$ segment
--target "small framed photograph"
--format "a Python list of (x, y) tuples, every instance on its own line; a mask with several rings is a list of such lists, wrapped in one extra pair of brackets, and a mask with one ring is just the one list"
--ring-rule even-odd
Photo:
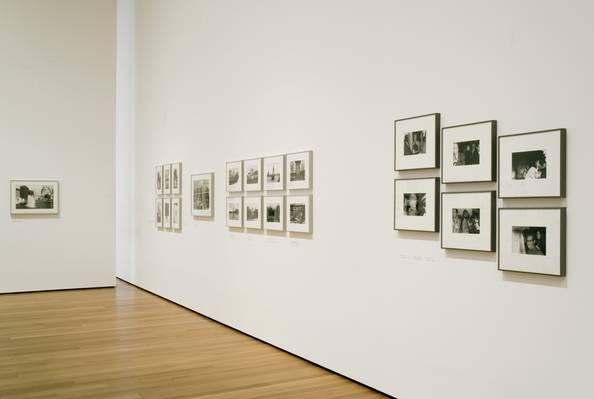
[(159, 195), (163, 195), (163, 167), (164, 166), (160, 165), (155, 168), (155, 184), (156, 194)]
[(287, 231), (292, 232), (311, 233), (311, 197), (309, 194), (304, 196), (287, 196)]
[(287, 165), (286, 177), (287, 183), (287, 187), (289, 190), (298, 189), (311, 189), (311, 185), (312, 169), (311, 165), (312, 157), (312, 151), (306, 151), (304, 152), (294, 153), (286, 155)]
[(257, 158), (259, 159), (243, 160), (244, 178), (244, 191), (262, 191), (262, 158)]
[(268, 230), (284, 231), (284, 196), (271, 196), (267, 197), (264, 197), (263, 202), (264, 200), (263, 208), (264, 206), (264, 228)]
[(171, 193), (171, 164), (168, 164), (163, 166), (163, 194), (166, 195), (170, 195)]
[(565, 197), (566, 185), (566, 129), (554, 129), (503, 136), (499, 136), (499, 198), (544, 197), (554, 197), (561, 198)]
[(232, 162), (228, 162), (226, 165), (226, 186), (227, 192), (242, 192), (243, 188), (243, 184), (242, 180), (243, 176), (242, 167), (242, 161), (236, 161)]
[(156, 227), (159, 228), (163, 228), (163, 199), (161, 198), (157, 198), (155, 202), (155, 219)]
[(419, 179), (394, 179), (394, 230), (408, 230), (434, 232), (439, 232), (439, 213), (440, 183), (439, 178), (423, 178)]
[(495, 252), (495, 208), (496, 204), (495, 197), (495, 191), (485, 191), (483, 192), (464, 192), (442, 193), (441, 214), (441, 247), (445, 249), (457, 249)]
[(182, 177), (181, 172), (182, 174), (182, 164), (180, 163), (174, 163), (172, 164), (171, 165), (171, 193), (174, 195), (180, 195), (181, 193)]
[(442, 182), (446, 184), (450, 183), (473, 182), (490, 182), (496, 180), (496, 150), (497, 124), (495, 120), (446, 127), (442, 128)]
[(59, 181), (29, 180), (14, 180), (10, 182), (11, 204), (11, 214), (15, 215), (24, 214), (58, 214), (59, 210)]
[(439, 168), (439, 153), (440, 113), (434, 113), (425, 115), (396, 120), (394, 124), (394, 170), (397, 171), (417, 169)]
[(284, 190), (285, 172), (284, 168), (285, 164), (285, 159), (284, 155), (279, 155), (281, 156), (266, 157), (263, 162), (264, 174), (263, 173), (264, 179), (264, 190), (268, 191), (279, 190)]
[(244, 227), (251, 229), (262, 229), (262, 197), (258, 196), (259, 197), (245, 197), (243, 201), (244, 205)]
[(163, 201), (163, 228), (171, 228), (171, 198), (164, 198)]
[(171, 228), (175, 230), (180, 230), (181, 228), (181, 223), (182, 209), (181, 198), (177, 197), (171, 199)]
[(537, 209), (515, 208), (499, 208), (499, 244), (498, 269), (502, 271), (509, 271), (531, 273), (558, 276), (566, 276), (566, 208), (541, 208)]
[(195, 174), (191, 176), (192, 202), (192, 215), (199, 217), (212, 217), (213, 195), (213, 173), (204, 173), (202, 174)]
[(243, 228), (243, 214), (242, 210), (243, 206), (243, 197), (227, 197), (227, 227)]

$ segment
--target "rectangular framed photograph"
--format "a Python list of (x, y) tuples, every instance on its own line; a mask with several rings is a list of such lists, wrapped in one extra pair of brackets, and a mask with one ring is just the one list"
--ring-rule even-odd
[(163, 226), (163, 199), (161, 198), (157, 198), (155, 202), (155, 219), (156, 227), (158, 228), (162, 228)]
[(171, 193), (174, 195), (180, 195), (181, 193), (182, 177), (181, 172), (182, 174), (182, 164), (180, 163), (174, 163), (172, 164), (171, 165)]
[(242, 165), (242, 161), (236, 161), (232, 162), (228, 162), (226, 165), (226, 188), (227, 192), (243, 192), (243, 184), (242, 180), (243, 176)]
[(496, 180), (496, 164), (497, 124), (495, 120), (479, 122), (469, 124), (445, 127), (442, 130), (442, 182), (446, 184), (450, 183), (473, 182), (490, 182)]
[(311, 220), (312, 216), (311, 207), (311, 195), (306, 195), (304, 196), (287, 196), (287, 231), (292, 232), (311, 233)]
[(262, 191), (262, 161), (261, 157), (256, 159), (245, 160), (243, 161), (244, 177), (244, 191)]
[(294, 153), (286, 155), (287, 167), (286, 173), (287, 187), (289, 190), (298, 189), (311, 189), (312, 167), (312, 151), (306, 151), (304, 152)]
[(192, 202), (192, 209), (191, 211), (193, 216), (204, 217), (212, 217), (213, 199), (213, 187), (214, 173), (204, 173), (202, 174), (195, 174), (191, 176)]
[(452, 192), (442, 193), (441, 214), (441, 247), (445, 249), (456, 249), (495, 252), (495, 208), (496, 204), (495, 191), (483, 191), (481, 192)]
[(171, 213), (172, 215), (171, 206), (171, 198), (164, 198), (163, 201), (163, 228), (171, 228)]
[(177, 197), (171, 199), (171, 228), (175, 230), (180, 230), (181, 228), (182, 206), (181, 202), (181, 198)]
[(259, 197), (245, 197), (243, 201), (244, 207), (244, 227), (251, 229), (262, 229), (262, 197), (258, 196)]
[(406, 230), (435, 232), (439, 232), (439, 213), (440, 183), (439, 178), (422, 178), (418, 179), (394, 179), (394, 230)]
[(439, 168), (439, 155), (440, 113), (434, 113), (425, 115), (396, 120), (394, 123), (394, 171), (418, 169)]
[(159, 195), (163, 195), (163, 167), (164, 166), (160, 165), (155, 167), (155, 186), (156, 194)]
[(267, 157), (263, 159), (264, 167), (263, 178), (264, 190), (268, 191), (279, 190), (284, 190), (285, 172), (284, 168), (285, 166), (285, 158), (283, 154), (279, 156)]
[(59, 210), (59, 181), (29, 180), (13, 180), (10, 182), (11, 204), (11, 214), (17, 215), (22, 214), (58, 214)]
[(498, 269), (502, 271), (509, 271), (559, 276), (566, 276), (566, 208), (499, 208), (499, 236)]
[(565, 197), (566, 185), (566, 129), (554, 129), (503, 136), (499, 136), (499, 198), (517, 198), (552, 197), (561, 198)]
[(168, 195), (172, 194), (171, 187), (171, 164), (168, 164), (163, 166), (163, 194)]
[(243, 228), (243, 214), (242, 210), (243, 206), (243, 197), (227, 197), (226, 204), (227, 221), (226, 223), (227, 227)]
[(268, 230), (284, 231), (284, 196), (271, 196), (267, 197), (264, 197), (263, 201), (264, 215), (264, 228)]

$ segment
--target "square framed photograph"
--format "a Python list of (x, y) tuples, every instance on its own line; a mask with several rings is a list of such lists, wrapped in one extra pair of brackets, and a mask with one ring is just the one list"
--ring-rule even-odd
[(214, 173), (204, 173), (202, 174), (195, 174), (191, 176), (192, 202), (192, 209), (191, 211), (193, 216), (202, 217), (212, 217), (213, 197), (214, 190), (213, 189)]
[(168, 164), (163, 166), (163, 194), (165, 195), (169, 195), (172, 193), (171, 188), (171, 164)]
[(559, 276), (566, 276), (566, 208), (499, 208), (499, 236), (498, 269), (502, 271), (509, 271)]
[(156, 227), (158, 228), (162, 228), (163, 226), (163, 199), (161, 198), (157, 198), (155, 202), (155, 219)]
[(242, 180), (243, 176), (242, 165), (243, 165), (242, 161), (235, 161), (233, 162), (228, 162), (226, 165), (226, 188), (227, 192), (243, 192), (243, 182)]
[(59, 181), (31, 180), (13, 180), (10, 182), (11, 204), (11, 214), (15, 215), (24, 214), (58, 214), (59, 210)]
[(499, 137), (499, 198), (519, 198), (552, 197), (561, 198), (565, 197), (566, 185), (566, 129), (561, 129), (548, 130), (508, 135)]
[(174, 195), (181, 195), (182, 177), (182, 163), (172, 163), (171, 166), (171, 193)]
[(397, 171), (418, 169), (439, 168), (439, 155), (440, 113), (429, 114), (402, 119), (395, 120), (394, 125), (394, 170)]
[(242, 228), (243, 226), (243, 214), (242, 210), (243, 206), (243, 197), (227, 197), (226, 204), (227, 221), (226, 223), (227, 227)]
[(295, 153), (285, 155), (287, 164), (286, 173), (287, 188), (290, 190), (297, 189), (311, 189), (312, 167), (312, 151), (307, 151), (303, 152)]
[(263, 165), (264, 170), (263, 177), (264, 190), (268, 191), (279, 190), (284, 190), (285, 186), (284, 182), (285, 180), (285, 158), (283, 154), (278, 156), (266, 157), (263, 161)]
[(456, 249), (495, 252), (495, 208), (496, 204), (495, 191), (482, 191), (480, 192), (452, 192), (442, 193), (441, 210), (441, 248), (446, 249)]
[(163, 167), (164, 166), (160, 165), (155, 167), (155, 186), (156, 194), (159, 195), (163, 195)]
[(244, 227), (251, 229), (262, 229), (262, 197), (258, 196), (259, 197), (244, 197), (243, 203), (244, 205)]
[(171, 228), (172, 224), (171, 223), (171, 213), (172, 215), (171, 208), (171, 198), (164, 198), (163, 201), (163, 228)]
[(271, 196), (267, 197), (264, 197), (263, 201), (264, 215), (264, 228), (267, 230), (284, 231), (284, 196)]
[(292, 232), (311, 233), (311, 220), (312, 216), (311, 207), (311, 197), (309, 194), (304, 196), (287, 196), (286, 202), (287, 210), (287, 231)]
[(181, 221), (182, 213), (182, 207), (181, 198), (177, 197), (171, 199), (171, 228), (174, 230), (181, 230), (181, 226), (182, 220)]
[(467, 182), (490, 182), (496, 180), (496, 168), (497, 124), (495, 120), (446, 127), (442, 128), (442, 180), (443, 184)]
[(440, 182), (439, 178), (422, 178), (418, 179), (394, 179), (394, 230), (406, 230), (435, 232), (439, 232), (439, 216)]
[(245, 160), (243, 161), (244, 179), (244, 191), (262, 191), (262, 161), (261, 157), (256, 159)]

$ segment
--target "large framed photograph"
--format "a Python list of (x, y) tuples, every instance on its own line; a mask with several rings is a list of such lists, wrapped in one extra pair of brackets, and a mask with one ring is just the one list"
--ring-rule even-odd
[(304, 196), (287, 196), (287, 231), (292, 232), (311, 233), (311, 219), (312, 215), (311, 208), (311, 197), (309, 194)]
[(566, 208), (541, 208), (537, 209), (515, 208), (500, 208), (499, 213), (499, 244), (498, 269), (502, 271), (510, 271), (559, 276), (566, 276)]
[(251, 229), (262, 229), (262, 197), (258, 196), (259, 197), (245, 197), (243, 201), (244, 205), (244, 227)]
[(156, 194), (159, 195), (163, 195), (163, 167), (164, 166), (160, 165), (155, 167), (155, 186)]
[(244, 191), (262, 191), (262, 158), (257, 159), (243, 160), (244, 180)]
[(283, 154), (279, 156), (265, 157), (263, 163), (264, 163), (263, 170), (264, 168), (263, 177), (264, 190), (268, 191), (279, 190), (284, 190), (285, 172), (284, 168), (285, 166), (285, 158)]
[(226, 210), (227, 216), (227, 220), (226, 224), (228, 227), (243, 228), (243, 211), (242, 213), (243, 204), (242, 197), (227, 197)]
[(157, 198), (155, 202), (155, 219), (156, 227), (158, 228), (162, 228), (163, 226), (163, 199), (161, 198)]
[(394, 179), (394, 230), (408, 230), (434, 232), (439, 232), (439, 201), (440, 185), (439, 178), (423, 178), (419, 179)]
[(172, 194), (171, 187), (171, 164), (168, 164), (163, 166), (163, 194), (168, 195)]
[(171, 198), (164, 198), (163, 201), (163, 228), (171, 228)]
[(11, 214), (17, 215), (20, 214), (58, 214), (59, 210), (59, 181), (29, 180), (14, 180), (10, 182), (11, 204)]
[(176, 197), (171, 199), (171, 228), (174, 230), (181, 230), (181, 225), (182, 209), (181, 198)]
[(394, 170), (397, 171), (418, 169), (439, 168), (439, 153), (440, 113), (434, 113), (425, 115), (396, 120), (394, 124)]
[(284, 196), (271, 196), (267, 197), (264, 197), (263, 201), (264, 215), (264, 228), (267, 230), (284, 231)]
[(242, 167), (242, 161), (236, 161), (232, 162), (228, 162), (226, 165), (226, 188), (227, 192), (242, 192), (243, 188), (243, 184), (242, 180), (243, 176)]
[(496, 180), (496, 161), (497, 125), (495, 120), (446, 127), (442, 128), (442, 182), (446, 184), (450, 183), (471, 182), (490, 182)]
[(484, 191), (482, 192), (464, 192), (442, 193), (441, 212), (441, 247), (445, 249), (456, 249), (495, 252), (495, 208), (496, 204), (495, 191)]
[(192, 202), (192, 209), (191, 211), (193, 216), (202, 217), (212, 217), (213, 199), (213, 173), (204, 173), (202, 174), (195, 174), (191, 176)]
[(287, 174), (286, 172), (287, 187), (289, 190), (298, 189), (311, 189), (312, 167), (312, 151), (306, 151), (304, 152), (294, 153), (286, 155), (287, 165)]
[(171, 194), (176, 195), (180, 195), (181, 193), (182, 177), (181, 173), (182, 173), (182, 163), (172, 163), (171, 166)]
[(566, 185), (566, 129), (554, 129), (503, 136), (499, 136), (499, 198), (544, 197), (555, 197), (560, 198), (565, 197)]

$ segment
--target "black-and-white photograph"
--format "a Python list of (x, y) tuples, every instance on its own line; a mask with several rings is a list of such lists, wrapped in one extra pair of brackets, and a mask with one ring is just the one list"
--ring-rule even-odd
[(294, 160), (290, 161), (290, 181), (304, 181), (305, 179), (306, 174), (305, 161), (300, 159), (296, 160)]
[(11, 214), (45, 214), (58, 213), (58, 181), (11, 181)]
[(234, 203), (230, 203), (229, 205), (228, 203), (228, 219), (231, 220), (240, 220), (240, 206)]
[(473, 234), (480, 234), (480, 208), (452, 208), (452, 233)]
[(163, 200), (163, 225), (166, 229), (171, 227), (171, 198), (167, 198)]
[(182, 209), (181, 198), (177, 197), (171, 199), (171, 225), (172, 229), (179, 230), (181, 229), (181, 221)]
[(262, 159), (260, 158), (243, 161), (244, 181), (244, 191), (260, 191), (262, 188)]
[(404, 156), (412, 155), (425, 154), (426, 152), (426, 148), (427, 132), (424, 130), (419, 130), (406, 133), (403, 138), (404, 142)]
[(164, 166), (160, 165), (156, 167), (155, 172), (155, 186), (156, 194), (158, 195), (162, 195), (163, 193), (163, 167)]
[(287, 180), (287, 189), (311, 189), (311, 171), (312, 151), (305, 151), (305, 152), (289, 154), (286, 156), (287, 166), (286, 180)]
[(546, 256), (546, 227), (542, 226), (512, 226), (512, 243), (513, 247), (512, 252), (517, 254), (536, 255)]
[(260, 209), (257, 207), (249, 204), (247, 205), (246, 206), (246, 220), (249, 221), (257, 220), (259, 217), (259, 213)]
[(284, 170), (285, 160), (284, 155), (277, 156), (267, 157), (263, 159), (264, 186), (264, 190), (284, 190)]
[(171, 165), (171, 192), (173, 195), (177, 195), (181, 194), (182, 178), (182, 164), (178, 162)]
[(259, 181), (259, 172), (258, 168), (254, 167), (247, 167), (246, 170), (246, 184), (257, 184)]
[(516, 152), (512, 153), (512, 180), (538, 179), (546, 179), (547, 176), (546, 169), (547, 164), (546, 159), (546, 152), (542, 150), (537, 150), (531, 151)]
[(275, 162), (267, 165), (266, 172), (266, 182), (269, 183), (279, 183), (281, 180), (282, 167), (282, 163), (280, 162)]
[(426, 193), (403, 193), (404, 214), (408, 216), (424, 216), (426, 212)]
[(171, 194), (171, 166), (172, 165), (168, 164), (163, 166), (163, 194)]
[(287, 213), (286, 217), (287, 223), (287, 230), (291, 232), (311, 233), (311, 198), (310, 194), (305, 196), (287, 196)]
[(439, 206), (440, 178), (431, 178), (402, 178), (394, 180), (394, 230), (409, 231), (439, 232)]
[(252, 229), (262, 229), (262, 197), (245, 197), (243, 201), (244, 201), (244, 227)]
[(155, 202), (155, 218), (156, 226), (159, 227), (163, 227), (163, 201), (161, 198), (157, 198)]
[(284, 231), (284, 196), (269, 196), (263, 198), (264, 220), (264, 229), (271, 230)]
[(440, 153), (439, 149), (440, 137), (440, 113), (429, 114), (394, 120), (394, 171), (436, 168), (438, 168), (440, 163)]
[(480, 140), (469, 140), (471, 141), (458, 142), (453, 144), (453, 166), (478, 165), (480, 162)]
[(277, 202), (278, 203), (267, 203), (266, 206), (266, 222), (269, 223), (279, 223), (281, 219), (281, 204)]
[(193, 203), (194, 209), (199, 210), (206, 210), (210, 209), (210, 179), (197, 179), (193, 181)]
[(306, 219), (306, 204), (293, 203), (291, 204), (290, 205), (290, 222), (294, 224), (304, 224)]
[(238, 183), (240, 178), (240, 172), (239, 168), (229, 168), (228, 173), (228, 185), (232, 186)]

